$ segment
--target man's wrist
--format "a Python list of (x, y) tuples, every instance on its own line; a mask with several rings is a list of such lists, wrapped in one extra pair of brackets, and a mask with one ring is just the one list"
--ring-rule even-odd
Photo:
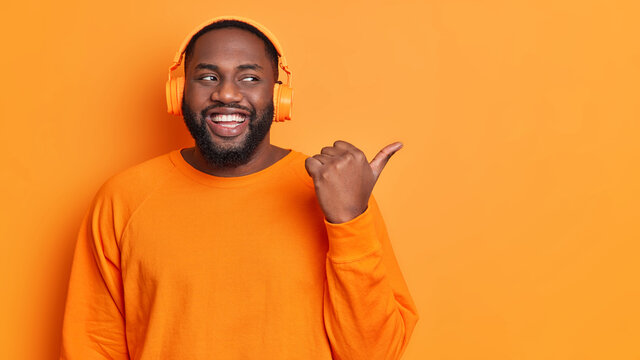
[(340, 212), (329, 214), (325, 214), (326, 221), (332, 224), (341, 224), (346, 223), (356, 218), (361, 215), (367, 210), (368, 206), (365, 205), (364, 207), (347, 210)]
[(328, 256), (334, 262), (347, 262), (356, 260), (371, 253), (380, 246), (378, 238), (373, 214), (369, 206), (363, 213), (346, 222), (337, 224), (331, 223), (325, 220), (325, 224), (327, 231), (329, 246)]

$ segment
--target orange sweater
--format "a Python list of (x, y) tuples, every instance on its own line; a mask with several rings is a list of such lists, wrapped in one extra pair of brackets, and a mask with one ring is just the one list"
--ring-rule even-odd
[(191, 168), (177, 150), (127, 170), (108, 181), (99, 191), (81, 228), (74, 255), (63, 326), (62, 359), (393, 359), (400, 358), (417, 320), (417, 313), (394, 256), (380, 212), (373, 198), (364, 214), (344, 224), (332, 224), (325, 221), (316, 199), (313, 184), (304, 167), (305, 155), (293, 151), (269, 168), (250, 175), (232, 178), (214, 177)]

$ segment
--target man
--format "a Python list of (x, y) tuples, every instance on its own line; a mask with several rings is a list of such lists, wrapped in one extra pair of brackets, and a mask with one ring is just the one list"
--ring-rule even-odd
[(418, 316), (395, 259), (378, 207), (371, 196), (372, 188), (390, 156), (400, 148), (400, 143), (389, 144), (369, 164), (360, 150), (341, 140), (312, 157), (271, 145), (268, 132), (274, 116), (274, 88), (279, 90), (278, 67), (284, 70), (281, 48), (260, 25), (246, 19), (220, 19), (214, 20), (191, 37), (185, 50), (184, 83), (177, 93), (186, 124), (197, 143), (195, 147), (175, 151), (132, 168), (110, 179), (99, 191), (80, 230), (73, 261), (63, 329), (62, 359), (398, 359), (406, 347)]

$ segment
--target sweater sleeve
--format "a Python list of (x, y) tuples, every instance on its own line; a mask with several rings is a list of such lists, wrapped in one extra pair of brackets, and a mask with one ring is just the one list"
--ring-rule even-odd
[(363, 214), (348, 222), (340, 224), (333, 224), (325, 221), (328, 235), (329, 247), (326, 262), (327, 279), (324, 298), (324, 313), (325, 325), (335, 359), (364, 359), (368, 360), (381, 359), (387, 360), (400, 358), (407, 345), (418, 318), (417, 310), (403, 278), (393, 252), (383, 220), (375, 200), (371, 197), (368, 208)]
[(72, 265), (63, 323), (62, 338), (61, 359), (75, 360), (102, 359), (129, 359), (125, 333), (123, 284), (120, 269), (120, 251), (117, 245), (117, 228), (121, 225), (112, 200), (99, 192), (91, 209), (83, 221), (77, 240)]

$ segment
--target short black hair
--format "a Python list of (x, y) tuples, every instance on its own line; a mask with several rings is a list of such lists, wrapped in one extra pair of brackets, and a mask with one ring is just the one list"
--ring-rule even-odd
[(274, 71), (274, 78), (276, 82), (279, 76), (278, 53), (273, 44), (262, 32), (255, 27), (247, 23), (236, 20), (220, 20), (222, 21), (215, 22), (203, 28), (194, 35), (190, 40), (184, 52), (184, 64), (186, 65), (193, 54), (195, 44), (198, 38), (208, 32), (213, 30), (225, 28), (236, 28), (248, 31), (259, 37), (264, 43), (267, 57), (271, 60)]

